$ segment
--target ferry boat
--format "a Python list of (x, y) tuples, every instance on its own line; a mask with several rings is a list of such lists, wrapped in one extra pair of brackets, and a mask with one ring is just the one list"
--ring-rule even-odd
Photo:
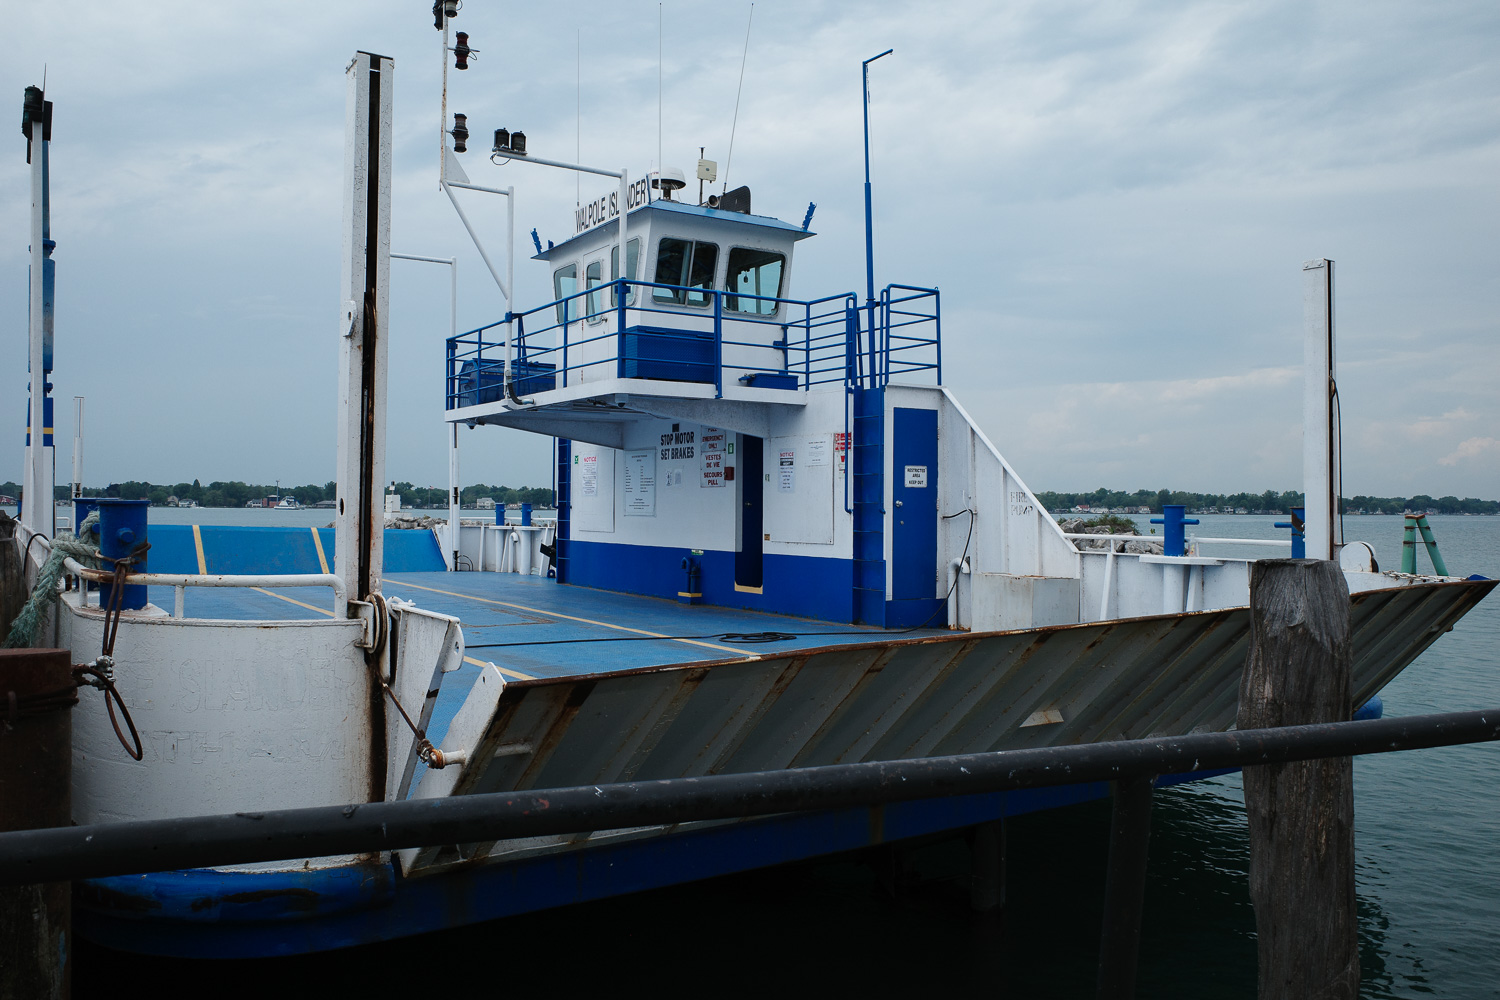
[[(518, 136), (496, 132), (491, 156), (533, 169), (584, 169), (619, 182), (574, 216), (574, 235), (535, 250), (555, 294), (447, 341), (444, 395), (452, 445), (450, 522), (436, 531), (385, 530), (383, 497), (393, 62), (361, 51), (348, 63), (343, 275), (337, 515), (333, 529), (134, 524), (152, 543), (141, 571), (126, 579), (113, 656), (115, 677), (142, 739), (141, 760), (126, 756), (104, 712), (75, 710), (73, 814), (77, 823), (214, 814), (919, 757), (1226, 729), (1233, 724), (1247, 637), (1249, 560), (1197, 554), (1181, 509), (1164, 509), (1161, 544), (1066, 534), (944, 383), (939, 289), (905, 285), (793, 297), (794, 259), (811, 226), (754, 213), (747, 187), (689, 203), (678, 174), (612, 172), (542, 158)], [(96, 879), (79, 886), (77, 931), (112, 947), (164, 955), (238, 958), (332, 949), (965, 827), (1106, 794), (1095, 784), (750, 820), (717, 822)], [(1331, 261), (1309, 265), (1306, 530), (1284, 546), (1341, 563), (1351, 594), (1356, 705), (1363, 705), (1494, 586), (1494, 581), (1381, 571), (1368, 546), (1342, 538), (1326, 386), (1332, 372)], [(558, 513), (548, 524), (463, 523), (458, 510), (458, 441), (493, 425), (554, 438)], [(54, 627), (77, 661), (97, 657), (107, 629), (97, 590), (65, 592)], [(471, 182), (458, 159), (468, 132), (460, 120), (443, 155), (442, 188), (514, 198), (514, 191)], [(50, 492), (48, 448), (27, 451), (27, 495)], [(105, 555), (121, 521), (144, 511), (103, 503)], [(48, 548), (30, 521), (19, 536), (34, 561)], [(446, 65), (450, 13), (437, 5)], [(512, 252), (497, 283), (515, 289)], [(44, 144), (33, 182), (46, 186)]]

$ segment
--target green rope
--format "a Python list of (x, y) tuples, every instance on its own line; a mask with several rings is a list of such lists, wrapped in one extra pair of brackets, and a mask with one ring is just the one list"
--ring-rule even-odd
[(2, 648), (28, 648), (33, 647), (49, 606), (59, 599), (58, 582), (64, 572), (64, 560), (70, 557), (88, 568), (101, 568), (99, 548), (81, 540), (94, 532), (98, 522), (98, 511), (91, 511), (80, 526), (78, 537), (52, 539), (50, 555), (39, 572), (36, 582), (24, 607), (14, 619)]

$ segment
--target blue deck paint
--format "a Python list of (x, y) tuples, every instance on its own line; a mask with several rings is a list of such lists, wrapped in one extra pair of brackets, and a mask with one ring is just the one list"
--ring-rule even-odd
[[(325, 572), (317, 554), (312, 531), (317, 531), (330, 573), (334, 567), (336, 530), (330, 528), (199, 525), (206, 572), (217, 575), (319, 574)], [(446, 565), (436, 538), (430, 530), (385, 529), (384, 564), (387, 572), (442, 571)], [(150, 571), (167, 574), (199, 574), (193, 525), (157, 525), (150, 527)]]

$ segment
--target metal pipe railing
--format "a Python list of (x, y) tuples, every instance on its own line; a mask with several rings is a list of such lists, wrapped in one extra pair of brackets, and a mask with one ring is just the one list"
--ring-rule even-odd
[(173, 870), (522, 838), (877, 805), (884, 803), (1253, 766), (1500, 740), (1500, 709), (1320, 724), (948, 756), (709, 776), (207, 816), (107, 823), (0, 833), (0, 885), (16, 885)]
[[(282, 588), (329, 587), (333, 592), (335, 601), (334, 614), (336, 618), (344, 617), (347, 610), (347, 586), (341, 577), (331, 574), (165, 574), (148, 572), (127, 574), (123, 579), (124, 585), (169, 586), (177, 589), (174, 617), (183, 618), (182, 589), (190, 587), (229, 588)], [(114, 572), (84, 566), (71, 557), (65, 557), (62, 564), (67, 572), (96, 583), (115, 583)], [(31, 533), (22, 525), (22, 529), (41, 541), (49, 554), (52, 550), (51, 541), (38, 533)]]
[[(878, 320), (865, 332), (849, 322), (850, 309), (858, 309), (857, 299), (849, 292), (806, 301), (750, 294), (736, 290), (692, 287), (620, 278), (612, 279), (614, 305), (604, 307), (602, 285), (583, 289), (526, 311), (507, 315), (518, 324), (514, 343), (523, 358), (546, 369), (519, 377), (553, 377), (558, 388), (570, 384), (569, 372), (614, 362), (616, 377), (624, 377), (627, 348), (623, 335), (631, 320), (627, 314), (671, 316), (674, 321), (697, 321), (682, 329), (683, 335), (711, 339), (713, 378), (706, 378), (722, 396), (724, 381), (760, 373), (800, 375), (800, 389), (840, 381), (867, 384), (865, 372), (848, 372), (850, 352), (863, 363), (868, 348), (870, 385), (884, 385), (892, 375), (936, 369), (941, 380), (937, 289), (890, 285), (881, 295)], [(447, 397), (449, 410), (479, 402), (486, 376), (484, 332), (501, 324), (491, 324), (449, 339), (447, 351)], [(570, 356), (586, 345), (609, 338), (616, 339), (615, 355), (570, 365)], [(724, 336), (728, 324), (773, 328), (780, 336), (768, 343)], [(572, 325), (602, 320), (613, 312), (616, 330), (578, 339), (572, 335)], [(779, 351), (780, 363), (768, 366), (745, 363), (745, 350)], [(552, 310), (559, 321), (527, 333), (524, 320)], [(894, 332), (933, 323), (931, 338)], [(931, 298), (932, 312), (895, 307)], [(527, 346), (555, 331), (558, 342), (544, 347)], [(920, 359), (908, 353), (933, 348), (933, 360)], [(472, 361), (471, 387), (461, 376)], [(725, 348), (741, 349), (727, 362)], [(789, 334), (798, 328), (802, 333), (800, 344)], [(635, 288), (652, 289), (651, 295), (636, 295)], [(868, 346), (858, 343), (868, 333)], [(894, 295), (893, 290), (913, 293)]]

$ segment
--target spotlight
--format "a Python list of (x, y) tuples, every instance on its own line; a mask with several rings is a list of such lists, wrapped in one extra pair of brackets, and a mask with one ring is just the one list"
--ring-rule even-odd
[(443, 28), (445, 19), (451, 19), (455, 17), (461, 5), (457, 0), (435, 0), (432, 7), (435, 28), (439, 30)]
[(454, 140), (454, 150), (457, 154), (466, 152), (466, 143), (470, 133), (466, 126), (466, 114), (454, 113), (454, 127), (449, 131)]
[(456, 32), (456, 43), (453, 48), (456, 69), (465, 71), (468, 67), (468, 58), (477, 51), (472, 50), (468, 44), (469, 35), (465, 32)]
[(510, 151), (510, 133), (507, 129), (501, 128), (494, 131), (493, 153), (501, 153)]
[(510, 148), (512, 153), (522, 156), (526, 156), (526, 138), (524, 132), (516, 131), (510, 135)]

